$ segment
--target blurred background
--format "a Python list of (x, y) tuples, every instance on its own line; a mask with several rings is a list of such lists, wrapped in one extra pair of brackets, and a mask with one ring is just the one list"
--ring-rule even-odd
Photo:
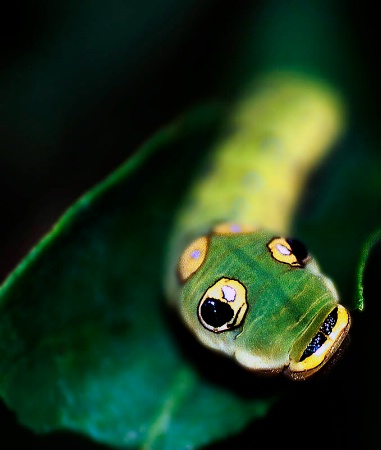
[[(235, 72), (232, 67), (250, 16), (254, 26), (262, 26), (254, 21), (265, 1), (235, 1), (233, 6), (228, 0), (114, 0), (107, 2), (96, 0), (71, 0), (50, 2), (46, 0), (15, 1), (7, 3), (2, 12), (0, 32), (0, 162), (1, 247), (0, 278), (4, 277), (70, 204), (81, 194), (103, 178), (160, 127), (194, 104), (207, 99), (218, 98), (227, 73)], [(378, 28), (378, 15), (371, 7), (371, 2), (349, 2), (341, 10), (350, 41), (349, 51), (366, 81), (367, 107), (366, 121), (376, 120), (379, 116), (379, 69), (380, 42)]]
[[(234, 63), (241, 49), (243, 30), (247, 30), (248, 18), (260, 28), (261, 10), (266, 1), (190, 0), (80, 0), (51, 1), (45, 0), (15, 1), (2, 6), (0, 33), (0, 240), (0, 280), (4, 279), (25, 254), (49, 229), (71, 203), (119, 165), (159, 128), (193, 105), (208, 99), (217, 99), (226, 92), (226, 86), (235, 84)], [(353, 70), (360, 74), (361, 86), (352, 83), (353, 103), (359, 108), (355, 114), (368, 130), (377, 130), (380, 117), (380, 55), (379, 16), (371, 2), (347, 1), (342, 9), (342, 20), (348, 35), (348, 57), (354, 60)], [(35, 443), (41, 448), (50, 448), (52, 442), (71, 442), (68, 436), (38, 438), (28, 431), (18, 426), (11, 412), (0, 406), (0, 427), (2, 435), (11, 439), (10, 448), (16, 448), (24, 442)], [(86, 448), (86, 442), (77, 438), (74, 448)]]
[(242, 20), (240, 8), (231, 9), (231, 2), (211, 0), (111, 1), (75, 0), (51, 2), (42, 0), (9, 2), (2, 14), (0, 78), (0, 153), (1, 255), (0, 274), (2, 278), (75, 199), (103, 178), (158, 129), (195, 103), (213, 97), (222, 71), (227, 70), (230, 52), (234, 51), (234, 44), (226, 32), (226, 28), (237, 27)]

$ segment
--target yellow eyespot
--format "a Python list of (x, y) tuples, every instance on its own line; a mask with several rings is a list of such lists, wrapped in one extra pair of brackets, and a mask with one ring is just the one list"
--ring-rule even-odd
[(248, 233), (257, 231), (257, 228), (253, 226), (247, 225), (243, 225), (235, 223), (231, 223), (227, 222), (229, 223), (221, 223), (215, 226), (212, 230), (214, 234), (220, 235), (233, 234), (244, 233)]
[(307, 261), (309, 257), (308, 252), (303, 243), (295, 239), (288, 239), (281, 237), (276, 237), (271, 240), (267, 245), (272, 257), (276, 260), (282, 263), (288, 264), (294, 267), (303, 267)]
[(198, 317), (203, 326), (209, 330), (217, 333), (238, 327), (241, 324), (247, 310), (246, 289), (243, 284), (236, 280), (227, 278), (221, 278), (205, 292), (199, 304), (198, 311)]
[(182, 254), (179, 260), (178, 267), (178, 272), (181, 282), (185, 282), (200, 268), (204, 261), (207, 255), (209, 244), (209, 238), (204, 236), (197, 239), (190, 244), (185, 250)]
[(287, 370), (288, 375), (292, 378), (297, 379), (304, 379), (312, 375), (324, 365), (333, 355), (338, 349), (349, 331), (351, 321), (349, 313), (343, 305), (338, 305), (326, 318), (320, 327), (318, 332), (310, 342), (306, 348), (298, 361), (292, 361)]

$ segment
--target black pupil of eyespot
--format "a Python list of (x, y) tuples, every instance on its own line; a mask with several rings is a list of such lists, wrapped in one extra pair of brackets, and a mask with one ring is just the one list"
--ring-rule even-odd
[(335, 308), (326, 318), (321, 326), (320, 325), (319, 331), (311, 341), (306, 348), (300, 360), (302, 361), (309, 356), (316, 352), (324, 343), (336, 324), (338, 317), (338, 308)]
[(234, 312), (230, 305), (217, 299), (211, 298), (207, 298), (203, 303), (200, 310), (200, 314), (205, 323), (214, 328), (218, 328), (224, 325), (230, 321), (234, 317)]
[(327, 317), (323, 323), (320, 328), (320, 331), (324, 333), (325, 335), (329, 335), (332, 331), (337, 321), (338, 315), (338, 310), (336, 307)]
[(302, 262), (308, 257), (308, 253), (307, 249), (304, 244), (300, 241), (296, 239), (290, 239), (292, 238), (288, 239), (287, 238), (287, 242), (290, 246), (293, 254), (296, 257), (297, 261)]
[(323, 333), (319, 332), (318, 332), (308, 345), (305, 350), (300, 360), (301, 361), (315, 353), (319, 348), (323, 345), (327, 338)]

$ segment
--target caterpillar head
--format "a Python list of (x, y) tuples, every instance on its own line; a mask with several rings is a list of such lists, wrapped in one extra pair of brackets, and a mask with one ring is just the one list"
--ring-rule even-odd
[(215, 228), (210, 235), (198, 238), (185, 249), (178, 262), (178, 276), (181, 286), (180, 312), (186, 323), (204, 345), (233, 357), (242, 365), (251, 370), (270, 372), (284, 371), (291, 378), (304, 379), (316, 372), (335, 354), (349, 331), (350, 325), (350, 314), (340, 303), (333, 283), (321, 273), (315, 261), (300, 241), (277, 236), (262, 230), (251, 230), (227, 224)]

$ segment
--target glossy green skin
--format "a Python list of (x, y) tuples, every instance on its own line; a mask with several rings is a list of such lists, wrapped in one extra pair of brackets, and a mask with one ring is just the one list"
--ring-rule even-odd
[[(181, 291), (180, 311), (185, 321), (197, 336), (205, 345), (230, 355), (234, 355), (238, 362), (253, 370), (278, 371), (288, 365), (291, 359), (299, 360), (305, 348), (316, 333), (322, 322), (336, 305), (337, 297), (330, 282), (317, 271), (316, 263), (311, 259), (304, 268), (292, 267), (273, 258), (266, 245), (275, 235), (261, 230), (261, 232), (231, 235), (212, 235), (207, 256), (201, 267), (184, 285)], [(248, 310), (241, 326), (234, 329), (218, 333), (206, 329), (200, 322), (196, 313), (200, 300), (207, 289), (222, 277), (239, 280), (247, 289)]]

